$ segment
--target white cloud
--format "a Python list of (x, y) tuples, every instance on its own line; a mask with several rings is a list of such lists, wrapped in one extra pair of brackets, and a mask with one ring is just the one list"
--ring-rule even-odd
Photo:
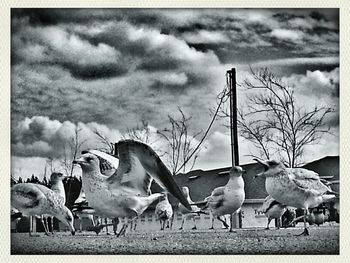
[(187, 32), (181, 35), (187, 42), (194, 43), (217, 44), (224, 43), (229, 43), (230, 39), (223, 32), (215, 31), (200, 30), (197, 32)]
[(302, 31), (293, 30), (285, 29), (274, 29), (270, 34), (270, 35), (279, 39), (293, 41), (297, 41), (301, 39), (302, 39), (303, 35), (304, 35)]

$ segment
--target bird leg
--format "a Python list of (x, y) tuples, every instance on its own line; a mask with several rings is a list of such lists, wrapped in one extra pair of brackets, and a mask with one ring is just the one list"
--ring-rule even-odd
[(304, 231), (296, 236), (304, 235), (305, 236), (310, 235), (309, 232), (309, 231), (306, 225), (306, 221), (308, 214), (308, 208), (304, 208)]
[(126, 230), (128, 226), (128, 221), (126, 224), (125, 222), (122, 228), (118, 234), (117, 233), (117, 237), (122, 236), (126, 237), (125, 236)]
[(192, 230), (196, 230), (197, 229), (196, 225), (196, 221), (194, 216), (193, 218), (194, 226), (192, 229)]
[(269, 225), (272, 219), (272, 218), (269, 217), (268, 220), (267, 225), (268, 226), (264, 229), (269, 230)]
[(163, 230), (163, 226), (161, 218), (159, 221), (160, 221), (160, 226), (161, 226), (160, 230)]
[(117, 227), (119, 223), (119, 219), (117, 217), (112, 219), (113, 227), (113, 231), (116, 236), (117, 234)]
[(178, 229), (181, 230), (183, 229), (183, 227), (185, 219), (183, 216), (182, 221), (182, 223), (180, 228)]
[[(230, 227), (229, 226), (226, 221), (226, 217), (224, 221), (220, 216), (217, 216), (217, 219), (222, 222), (224, 226), (226, 229)], [(214, 223), (214, 218), (213, 221)]]
[(51, 222), (50, 220), (51, 226), (51, 233), (54, 234), (54, 217), (51, 217)]
[(212, 223), (211, 228), (208, 229), (214, 229), (214, 219), (215, 219), (213, 215), (212, 218), (212, 222), (211, 220)]
[(49, 235), (49, 232), (47, 228), (47, 219), (43, 217), (45, 216), (41, 215), (41, 220), (40, 220), (43, 226), (45, 231), (45, 235)]
[(233, 222), (235, 214), (236, 213), (234, 213), (230, 215), (230, 228), (229, 232), (235, 232), (233, 229)]
[(109, 235), (111, 234), (108, 232), (108, 220), (109, 219), (105, 218), (106, 230), (106, 234)]
[(281, 218), (277, 218), (276, 221), (277, 219), (277, 229), (280, 229), (281, 225)]

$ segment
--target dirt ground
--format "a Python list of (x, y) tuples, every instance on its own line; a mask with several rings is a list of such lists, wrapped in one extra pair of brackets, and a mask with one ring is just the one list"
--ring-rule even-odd
[(52, 236), (46, 236), (41, 233), (39, 237), (29, 237), (28, 233), (11, 233), (11, 254), (80, 254), (102, 254), (106, 255), (117, 254), (122, 254), (126, 255), (135, 254), (183, 254), (187, 255), (202, 254), (218, 255), (229, 254), (252, 254), (256, 255), (263, 254), (339, 254), (339, 226), (310, 227), (311, 236), (297, 236), (295, 235), (302, 232), (302, 228), (276, 229), (267, 230), (263, 229), (239, 229), (230, 234), (227, 230), (204, 230), (168, 231), (142, 232), (142, 230), (131, 233), (127, 233), (126, 237), (117, 237), (113, 235), (106, 235), (104, 232), (97, 236), (92, 232), (77, 233), (74, 237), (67, 233), (56, 233)]

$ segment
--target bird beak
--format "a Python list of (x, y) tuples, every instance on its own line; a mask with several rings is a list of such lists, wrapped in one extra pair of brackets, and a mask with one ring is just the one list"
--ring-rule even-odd
[(246, 172), (246, 170), (242, 170), (242, 174), (245, 174)]
[(74, 160), (73, 159), (73, 164), (76, 164), (81, 165), (79, 164), (85, 163), (84, 157), (83, 159), (81, 156), (81, 158)]
[(73, 231), (75, 230), (71, 231), (71, 233), (74, 237), (75, 234), (75, 231)]
[(269, 169), (269, 166), (266, 161), (262, 161), (256, 158), (252, 159), (262, 165), (263, 165), (264, 168), (264, 172), (258, 173), (259, 174), (257, 174), (253, 177), (255, 178), (259, 177), (264, 176), (264, 173), (265, 172)]

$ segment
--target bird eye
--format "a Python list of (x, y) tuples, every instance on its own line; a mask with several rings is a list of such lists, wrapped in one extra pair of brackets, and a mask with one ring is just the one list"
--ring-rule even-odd
[(70, 216), (66, 216), (66, 220), (69, 221), (71, 221), (72, 220)]
[(86, 159), (89, 163), (92, 159), (92, 157), (87, 157)]

